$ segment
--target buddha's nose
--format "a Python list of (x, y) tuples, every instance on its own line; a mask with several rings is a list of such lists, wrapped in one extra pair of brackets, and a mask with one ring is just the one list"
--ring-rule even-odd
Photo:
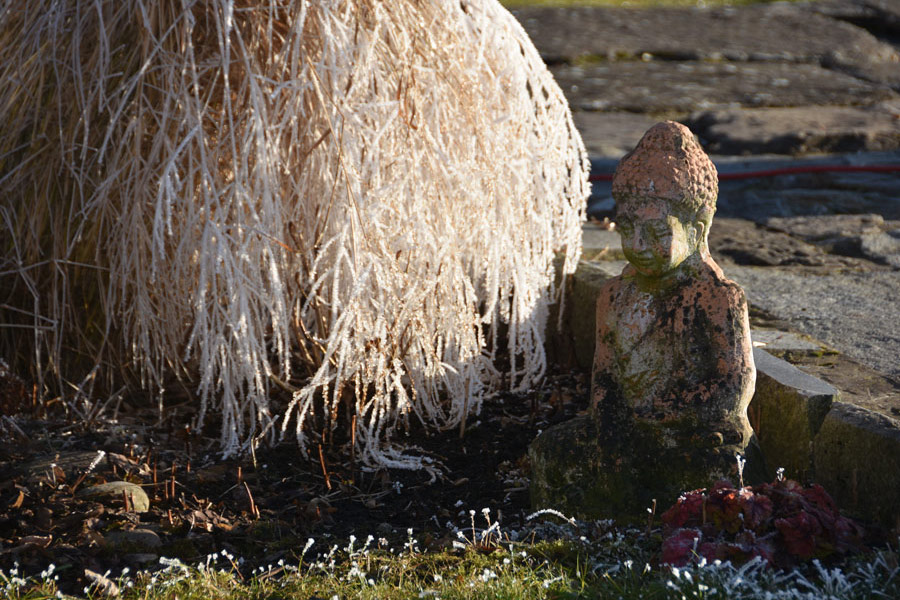
[(641, 253), (647, 250), (647, 244), (646, 240), (644, 236), (640, 230), (635, 230), (634, 234), (631, 237), (630, 244), (632, 252), (637, 253)]

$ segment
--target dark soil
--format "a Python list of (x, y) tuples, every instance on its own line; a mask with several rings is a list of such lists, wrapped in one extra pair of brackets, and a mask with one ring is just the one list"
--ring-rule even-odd
[[(551, 374), (540, 388), (524, 394), (506, 394), (485, 403), (480, 415), (471, 416), (461, 441), (459, 428), (431, 434), (416, 426), (400, 439), (441, 466), (436, 478), (427, 472), (368, 468), (355, 463), (346, 443), (324, 444), (320, 461), (318, 444), (303, 453), (294, 442), (256, 451), (256, 455), (222, 460), (217, 454), (216, 428), (198, 435), (185, 426), (184, 409), (167, 409), (162, 423), (155, 407), (124, 407), (116, 418), (84, 423), (34, 413), (5, 417), (0, 430), (0, 568), (7, 572), (18, 562), (20, 572), (35, 574), (54, 563), (63, 591), (84, 588), (84, 568), (99, 572), (158, 568), (158, 557), (175, 557), (194, 565), (213, 552), (226, 550), (243, 559), (239, 568), (245, 575), (258, 566), (299, 557), (308, 537), (317, 540), (312, 552), (323, 551), (333, 544), (345, 545), (351, 534), (363, 542), (369, 534), (389, 547), (402, 548), (411, 527), (421, 549), (449, 548), (456, 538), (451, 527), (470, 528), (470, 512), (490, 508), (492, 520), (500, 519), (504, 529), (520, 526), (529, 511), (526, 449), (541, 429), (572, 416), (587, 406), (586, 376), (575, 372)], [(122, 497), (97, 502), (78, 495), (78, 490), (118, 479), (140, 484), (151, 500), (148, 512), (134, 513)], [(113, 542), (112, 531), (155, 531), (161, 543), (148, 545), (137, 536)], [(89, 465), (101, 449), (107, 453), (91, 471)]]

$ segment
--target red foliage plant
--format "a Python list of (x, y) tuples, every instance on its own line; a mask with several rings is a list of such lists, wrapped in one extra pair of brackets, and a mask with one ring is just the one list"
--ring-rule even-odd
[(841, 516), (835, 503), (819, 484), (804, 487), (794, 480), (782, 480), (750, 487), (735, 488), (727, 479), (715, 483), (712, 488), (695, 490), (682, 495), (675, 504), (662, 515), (664, 534), (661, 562), (675, 566), (685, 566), (694, 558), (742, 563), (759, 556), (773, 567), (788, 568), (801, 561), (845, 554), (863, 549), (863, 529), (851, 519)]

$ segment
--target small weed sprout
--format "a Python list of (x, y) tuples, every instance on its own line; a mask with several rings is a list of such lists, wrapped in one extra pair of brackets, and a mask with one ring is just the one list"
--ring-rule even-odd
[(746, 463), (746, 459), (739, 454), (735, 455), (736, 461), (740, 488), (744, 488), (744, 481), (743, 476), (744, 468)]

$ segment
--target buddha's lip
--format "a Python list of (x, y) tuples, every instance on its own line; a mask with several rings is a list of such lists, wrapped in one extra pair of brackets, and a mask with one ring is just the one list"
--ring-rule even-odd
[(652, 257), (638, 256), (633, 256), (629, 258), (629, 262), (635, 266), (642, 267), (653, 267), (656, 261)]

